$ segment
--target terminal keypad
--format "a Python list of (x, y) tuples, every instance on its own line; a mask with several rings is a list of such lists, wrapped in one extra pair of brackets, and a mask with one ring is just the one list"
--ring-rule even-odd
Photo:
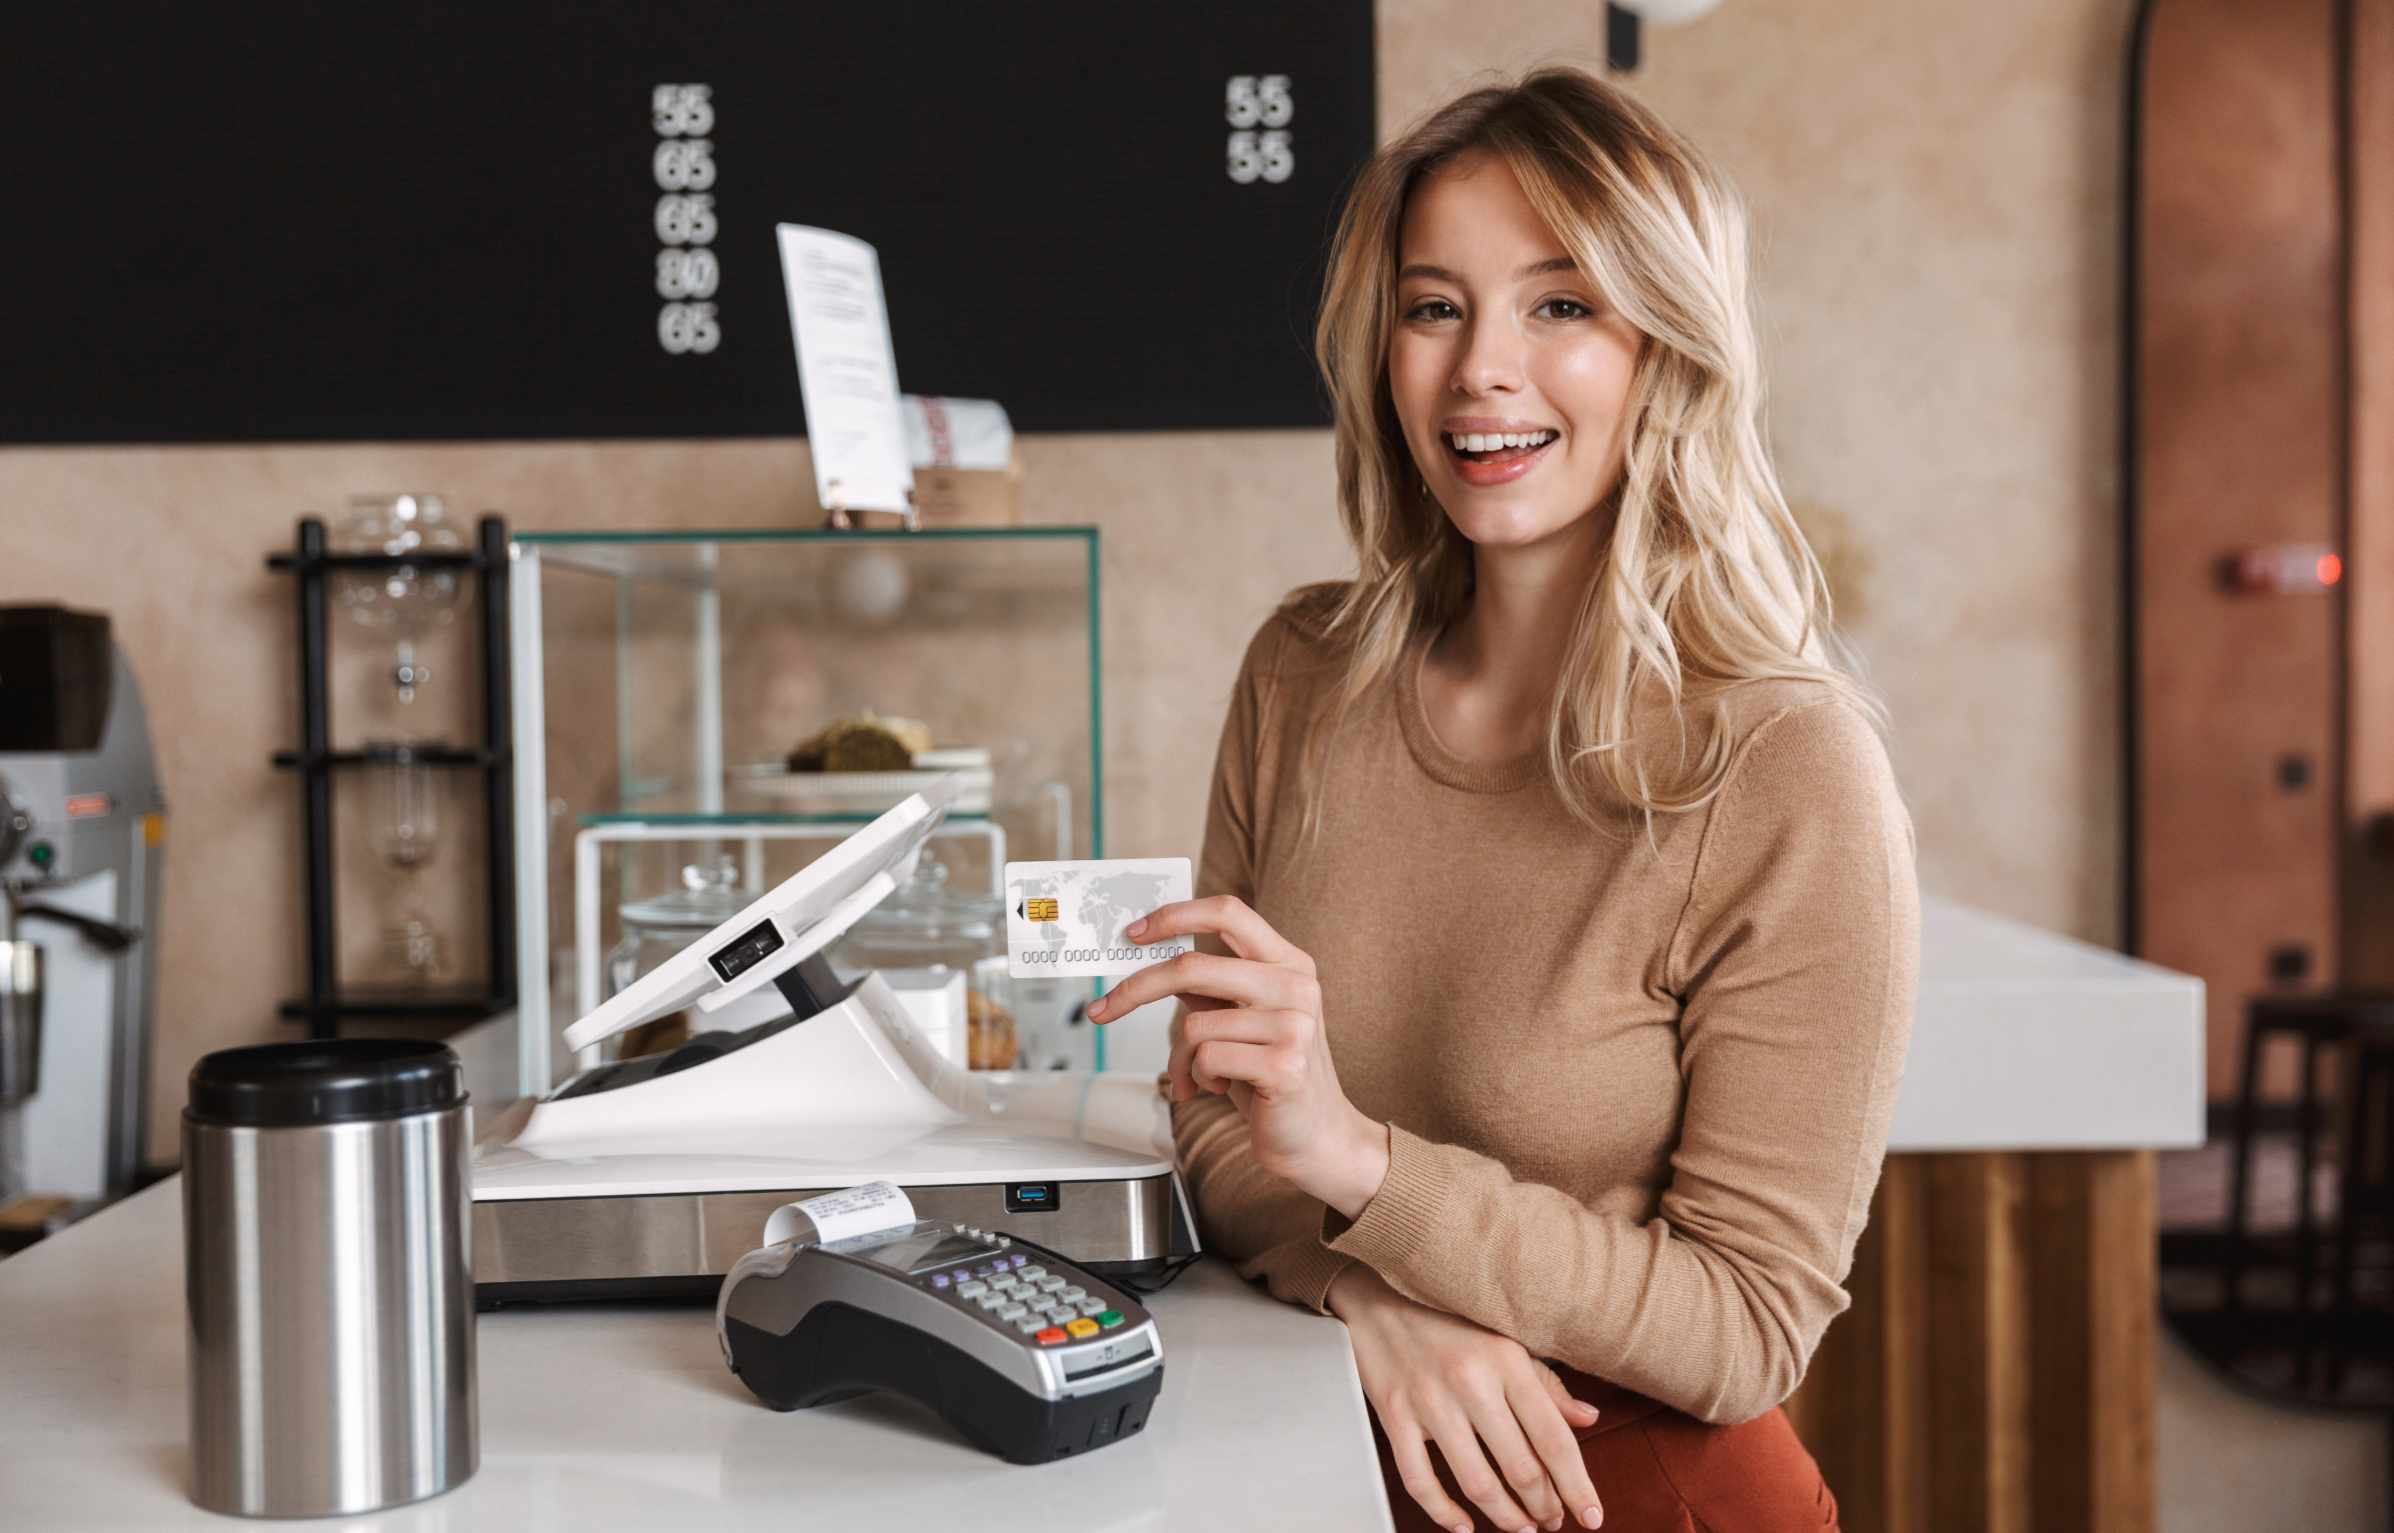
[(1091, 1338), (1126, 1325), (1127, 1319), (1109, 1299), (1041, 1265), (1024, 1252), (1004, 1250), (1011, 1243), (1008, 1237), (967, 1225), (955, 1225), (956, 1232), (1000, 1248), (998, 1253), (926, 1274), (917, 1280), (922, 1288), (1015, 1337), (1029, 1340), (1043, 1348)]

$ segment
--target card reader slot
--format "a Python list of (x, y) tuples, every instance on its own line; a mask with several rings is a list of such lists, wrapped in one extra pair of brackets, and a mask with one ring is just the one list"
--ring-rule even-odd
[(1090, 1377), (1128, 1367), (1150, 1359), (1155, 1355), (1152, 1348), (1143, 1346), (1140, 1350), (1130, 1355), (1076, 1369), (1068, 1366), (1065, 1370), (1064, 1376), (1067, 1382), (1075, 1382)]
[(767, 919), (712, 954), (708, 962), (721, 980), (728, 983), (785, 944), (773, 921)]

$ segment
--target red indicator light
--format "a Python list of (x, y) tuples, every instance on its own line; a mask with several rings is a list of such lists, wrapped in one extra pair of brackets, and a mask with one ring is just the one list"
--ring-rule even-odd
[(2259, 595), (2319, 594), (2340, 584), (2344, 568), (2341, 556), (2333, 547), (2317, 543), (2284, 543), (2247, 548), (2225, 555), (2219, 567), (2223, 586), (2230, 591)]

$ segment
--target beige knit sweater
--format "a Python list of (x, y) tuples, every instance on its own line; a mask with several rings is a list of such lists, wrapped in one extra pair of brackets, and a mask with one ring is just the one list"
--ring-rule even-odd
[(1208, 1245), (1284, 1300), (1316, 1308), (1348, 1262), (1366, 1262), (1402, 1293), (1515, 1338), (1528, 1349), (1718, 1423), (1757, 1417), (1792, 1393), (1833, 1316), (1879, 1173), (1916, 993), (1918, 922), (1912, 831), (1879, 739), (1860, 713), (1817, 683), (1757, 683), (1729, 693), (1734, 760), (1725, 788), (1704, 810), (1654, 818), (1652, 841), (1625, 805), (1602, 833), (1569, 817), (1536, 754), (1499, 764), (1469, 764), (1442, 746), (1421, 712), (1418, 639), (1385, 695), (1366, 703), (1328, 761), (1323, 824), (1307, 843), (1299, 783), (1309, 727), (1329, 710), (1342, 663), (1296, 603), (1265, 624), (1249, 648), (1222, 732), (1197, 892), (1238, 894), (1317, 962), (1338, 1078), (1355, 1107), (1390, 1126), (1387, 1180), (1353, 1223), (1254, 1164), (1247, 1127), (1225, 1096), (1203, 1095), (1174, 1109), (1175, 1136)]

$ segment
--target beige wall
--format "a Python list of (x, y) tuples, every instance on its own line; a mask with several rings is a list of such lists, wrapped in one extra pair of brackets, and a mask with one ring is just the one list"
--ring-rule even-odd
[[(1777, 445), (1790, 490), (1870, 566), (1854, 634), (1894, 706), (1898, 763), (1919, 826), (1924, 880), (1932, 889), (2092, 939), (2113, 936), (2118, 875), (2115, 429), (2119, 128), (2129, 0), (2029, 0), (2003, 7), (1888, 0), (1730, 0), (1707, 21), (1652, 30), (1637, 88), (1741, 180), (1756, 214)], [(793, 441), (0, 451), (0, 601), (55, 600), (111, 612), (145, 687), (173, 808), (152, 1142), (168, 1150), (185, 1071), (207, 1049), (279, 1035), (272, 1006), (300, 983), (297, 813), (293, 785), (264, 764), (295, 732), (288, 585), (261, 567), (300, 513), (331, 513), (355, 489), (435, 488), (464, 511), (500, 507), (520, 528), (783, 525), (810, 520), (804, 447)], [(1342, 570), (1323, 432), (1039, 437), (1024, 444), (1036, 517), (1103, 528), (1109, 850), (1160, 855), (1193, 847), (1220, 708), (1243, 640), (1282, 589)], [(1485, 69), (1600, 58), (1602, 7), (1593, 0), (1380, 0), (1383, 124), (1393, 127)], [(361, 739), (375, 720), (353, 711), (342, 734)]]

